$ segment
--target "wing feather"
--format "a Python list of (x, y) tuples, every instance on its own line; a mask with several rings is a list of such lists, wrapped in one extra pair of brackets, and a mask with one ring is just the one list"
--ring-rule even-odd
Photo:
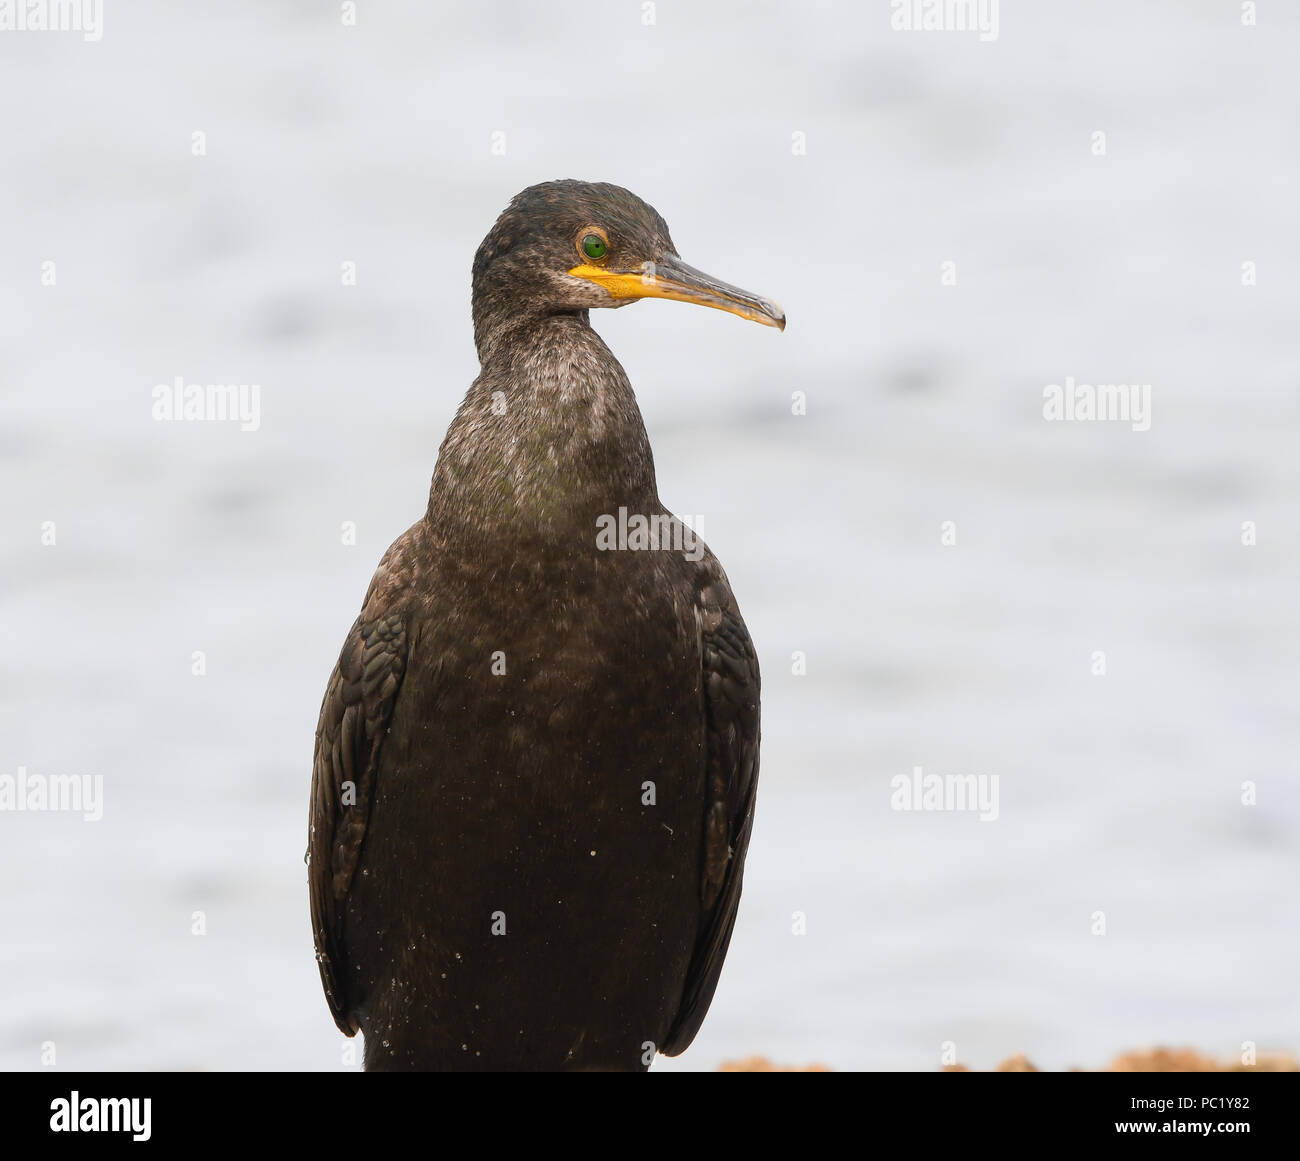
[(685, 1050), (696, 1035), (714, 995), (735, 922), (742, 887), (743, 867), (752, 828), (758, 771), (760, 731), (760, 673), (755, 649), (724, 577), (705, 590), (700, 608), (704, 708), (706, 717), (708, 793), (701, 886), (702, 920), (679, 1009), (661, 1052), (671, 1057)]
[(326, 996), (336, 1024), (347, 1036), (359, 1030), (344, 976), (343, 912), (365, 838), (380, 752), (407, 660), (407, 633), (404, 618), (398, 613), (382, 613), (367, 620), (364, 612), (348, 635), (324, 696), (316, 735), (307, 861), (316, 956)]

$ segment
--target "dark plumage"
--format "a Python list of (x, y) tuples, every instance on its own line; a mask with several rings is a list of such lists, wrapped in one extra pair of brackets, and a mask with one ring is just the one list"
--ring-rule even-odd
[(650, 296), (686, 299), (783, 327), (779, 307), (684, 266), (658, 213), (621, 187), (566, 181), (535, 186), (516, 196), (480, 246), (473, 266), (473, 315), (481, 370), (448, 430), (435, 468), (427, 512), (383, 556), (326, 690), (316, 738), (308, 860), (317, 957), (331, 1012), (344, 1033), (364, 1032), (366, 1069), (645, 1069), (655, 1051), (676, 1055), (691, 1043), (711, 1002), (734, 923), (753, 815), (759, 744), (759, 671), (754, 649), (722, 568), (708, 550), (601, 551), (597, 521), (620, 512), (662, 517), (649, 442), (624, 370), (588, 323), (588, 310)]

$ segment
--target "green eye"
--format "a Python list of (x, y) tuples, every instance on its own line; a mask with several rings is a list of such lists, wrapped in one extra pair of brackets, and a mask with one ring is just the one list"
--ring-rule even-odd
[(592, 233), (584, 236), (581, 242), (581, 248), (584, 255), (589, 259), (598, 260), (604, 257), (607, 252), (607, 245), (605, 240), (599, 235)]

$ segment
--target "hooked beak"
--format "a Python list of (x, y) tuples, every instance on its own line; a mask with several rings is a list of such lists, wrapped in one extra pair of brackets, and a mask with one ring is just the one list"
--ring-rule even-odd
[(615, 299), (629, 299), (656, 297), (693, 303), (729, 312), (749, 320), (784, 331), (786, 321), (784, 311), (775, 302), (718, 280), (688, 265), (675, 255), (669, 255), (656, 262), (647, 262), (635, 271), (619, 271), (583, 263), (569, 270), (570, 275), (586, 279), (601, 286)]

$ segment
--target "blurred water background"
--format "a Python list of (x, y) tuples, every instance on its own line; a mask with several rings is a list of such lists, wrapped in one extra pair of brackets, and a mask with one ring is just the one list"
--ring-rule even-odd
[[(103, 37), (0, 32), (0, 773), (103, 775), (104, 820), (0, 812), (0, 1068), (37, 1068), (47, 1040), (67, 1068), (330, 1069), (344, 1066), (313, 963), (303, 857), (313, 732), (323, 686), (380, 554), (422, 512), (439, 440), (476, 368), (469, 318), (469, 261), (508, 197), (535, 181), (571, 176), (626, 184), (663, 212), (687, 261), (782, 301), (791, 320), (784, 336), (708, 311), (657, 301), (592, 318), (638, 387), (666, 504), (694, 515), (729, 573), (764, 664), (764, 770), (743, 906), (714, 1009), (689, 1054), (655, 1068), (705, 1068), (748, 1053), (841, 1067), (935, 1069), (944, 1041), (978, 1068), (1021, 1050), (1043, 1067), (1098, 1066), (1121, 1048), (1173, 1041), (1221, 1054), (1300, 1046), (1298, 856), (1300, 289), (1300, 10), (1272, 3), (1245, 29), (1236, 0), (1002, 1), (998, 36), (891, 31), (888, 3), (363, 3), (351, 29), (331, 2), (107, 3)], [(1000, 817), (891, 811), (890, 780), (914, 769), (999, 776)], [(152, 421), (153, 387), (183, 380), (261, 385), (261, 427)], [(1044, 421), (1043, 386), (1065, 380), (1152, 384), (1152, 425)]]

